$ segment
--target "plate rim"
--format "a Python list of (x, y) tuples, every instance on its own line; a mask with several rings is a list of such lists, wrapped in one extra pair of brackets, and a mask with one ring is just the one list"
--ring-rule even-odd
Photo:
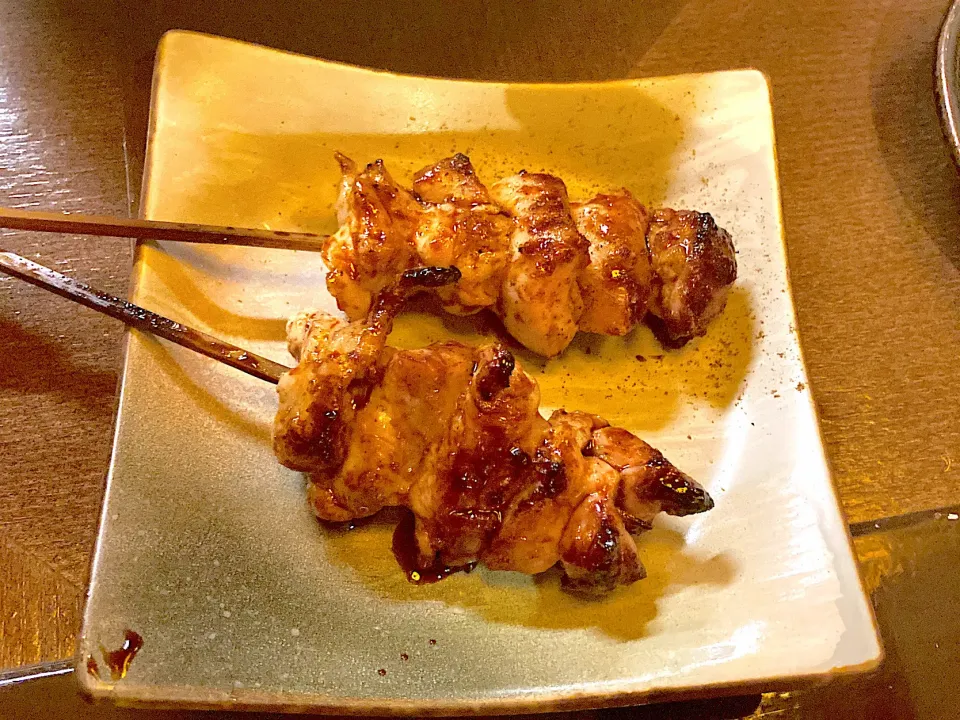
[(937, 55), (935, 65), (935, 94), (937, 98), (941, 128), (957, 167), (960, 171), (960, 0), (954, 0), (944, 17), (937, 42)]
[[(805, 398), (815, 424), (819, 448), (824, 461), (834, 505), (842, 522), (847, 550), (874, 635), (876, 654), (859, 663), (835, 666), (828, 669), (786, 675), (772, 674), (745, 679), (663, 688), (630, 689), (630, 681), (578, 689), (519, 692), (507, 697), (487, 697), (462, 700), (346, 697), (315, 694), (272, 693), (248, 689), (230, 694), (204, 690), (191, 693), (181, 686), (99, 683), (88, 676), (83, 656), (77, 654), (75, 672), (82, 693), (95, 700), (107, 700), (129, 706), (149, 708), (267, 710), (375, 715), (425, 716), (519, 714), (618, 707), (659, 702), (713, 698), (744, 693), (809, 687), (873, 671), (882, 663), (885, 653), (876, 615), (864, 581), (824, 440), (820, 415), (811, 393)], [(519, 83), (407, 74), (339, 62), (201, 32), (174, 29), (163, 34), (157, 47), (152, 82), (146, 151), (143, 170), (140, 216), (145, 216), (155, 152), (159, 94), (168, 46), (182, 38), (197, 38), (218, 43), (245, 46), (344, 71), (401, 80), (423, 80), (445, 84), (464, 84), (494, 88), (560, 88), (635, 87), (639, 84), (679, 79), (739, 75), (760, 76), (766, 89), (773, 158), (773, 187), (776, 197), (776, 223), (783, 256), (788, 260), (770, 75), (760, 69), (748, 66), (726, 70), (594, 81)], [(87, 592), (84, 619), (77, 645), (87, 636), (89, 606), (101, 550), (120, 427), (124, 392), (127, 381), (131, 330), (125, 330), (122, 346), (123, 357), (110, 462)], [(144, 268), (142, 242), (136, 242), (128, 296), (135, 296)], [(784, 263), (791, 322), (798, 329), (790, 266)], [(809, 379), (800, 333), (795, 332), (800, 367)], [(960, 9), (960, 0), (955, 0), (954, 10)]]

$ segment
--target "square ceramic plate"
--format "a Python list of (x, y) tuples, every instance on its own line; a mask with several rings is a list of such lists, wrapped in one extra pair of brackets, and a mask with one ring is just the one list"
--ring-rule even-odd
[[(319, 527), (304, 501), (304, 479), (276, 464), (269, 447), (275, 388), (189, 352), (132, 332), (129, 337), (116, 438), (81, 643), (79, 674), (88, 693), (129, 703), (264, 707), (370, 713), (483, 713), (622, 704), (789, 681), (817, 680), (874, 666), (882, 654), (824, 457), (795, 329), (783, 246), (769, 88), (759, 71), (742, 71), (597, 84), (505, 85), (404, 77), (333, 64), (221, 39), (179, 32), (165, 36), (157, 59), (143, 208), (151, 219), (326, 232), (335, 229), (336, 149), (364, 162), (382, 157), (399, 177), (454, 151), (467, 152), (486, 181), (523, 168), (553, 172), (565, 179), (573, 197), (626, 185), (648, 204), (706, 208), (735, 236), (741, 273), (727, 308), (705, 338), (666, 353), (643, 327), (624, 339), (582, 335), (561, 358), (547, 362), (519, 354), (541, 383), (545, 408), (562, 406), (598, 413), (646, 438), (706, 485), (716, 500), (714, 511), (687, 519), (664, 518), (639, 544), (650, 577), (601, 601), (584, 602), (559, 591), (558, 578), (478, 571), (429, 586), (408, 585), (390, 552), (390, 525), (381, 522), (340, 534)], [(335, 307), (324, 289), (324, 267), (315, 253), (143, 244), (137, 254), (133, 301), (286, 363), (284, 318), (303, 306)], [(480, 338), (474, 324), (411, 311), (404, 316), (391, 342), (413, 347), (447, 337)], [(125, 678), (114, 682), (105, 671), (101, 647), (118, 647), (128, 627), (145, 639)], [(89, 657), (100, 664), (100, 678), (87, 670)]]

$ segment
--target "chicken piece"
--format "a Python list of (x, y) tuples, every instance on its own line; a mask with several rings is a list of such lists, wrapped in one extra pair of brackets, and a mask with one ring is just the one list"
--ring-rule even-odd
[(417, 518), (415, 535), (422, 567), (437, 563), (456, 566), (476, 561), (501, 530), (504, 506), (528, 485), (535, 439), (541, 435), (547, 423), (538, 414), (539, 392), (536, 382), (516, 366), (512, 355), (499, 345), (476, 349), (472, 378), (462, 386), (462, 402), (443, 429), (434, 457), (438, 460), (422, 477), (413, 490), (410, 506)]
[[(325, 473), (342, 468), (351, 445), (356, 416), (369, 405), (371, 393), (378, 383), (382, 364), (395, 353), (385, 347), (385, 341), (405, 296), (420, 288), (455, 282), (460, 273), (453, 268), (423, 268), (406, 272), (395, 286), (379, 293), (365, 323), (346, 323), (323, 313), (298, 313), (288, 324), (288, 347), (298, 360), (297, 366), (282, 376), (278, 384), (279, 406), (274, 425), (273, 445), (275, 453), (282, 464), (295, 470)], [(326, 519), (337, 521), (359, 516), (349, 507), (338, 503), (331, 488), (313, 503), (328, 502), (329, 508)]]
[(363, 318), (375, 293), (397, 279), (403, 271), (421, 264), (459, 267), (462, 277), (456, 285), (435, 289), (446, 311), (463, 315), (490, 307), (501, 317), (508, 332), (532, 351), (550, 357), (564, 350), (578, 330), (622, 336), (645, 318), (665, 344), (676, 348), (706, 331), (707, 324), (724, 308), (730, 284), (736, 279), (736, 259), (729, 233), (718, 227), (710, 215), (687, 210), (660, 209), (652, 215), (625, 189), (570, 206), (563, 182), (555, 176), (522, 172), (485, 188), (466, 155), (459, 154), (422, 169), (415, 175), (412, 193), (397, 185), (379, 160), (359, 172), (353, 161), (337, 153), (343, 174), (337, 211), (342, 227), (324, 243), (324, 259), (330, 269), (326, 285), (351, 320)]
[(458, 267), (463, 277), (455, 286), (436, 290), (446, 311), (461, 315), (474, 313), (496, 304), (506, 273), (508, 243), (513, 224), (492, 201), (486, 188), (480, 183), (468, 158), (459, 154), (418, 171), (414, 176), (413, 191), (423, 203), (424, 211), (423, 219), (416, 231), (414, 240), (421, 262), (426, 265)]
[(598, 474), (597, 483), (600, 489), (587, 495), (575, 509), (561, 539), (561, 561), (564, 572), (563, 587), (580, 594), (597, 595), (611, 591), (619, 585), (628, 585), (646, 577), (646, 571), (640, 559), (634, 538), (628, 532), (620, 512), (614, 503), (614, 491), (618, 482), (616, 472), (597, 461), (593, 469)]
[(737, 277), (735, 250), (729, 233), (718, 226), (710, 214), (687, 210), (659, 209), (654, 214), (646, 237), (657, 285), (649, 308), (657, 320), (652, 326), (664, 344), (675, 347), (681, 346), (694, 337), (705, 334), (708, 323), (722, 311), (731, 285)]
[(572, 217), (565, 186), (560, 179), (551, 175), (522, 172), (497, 182), (491, 189), (491, 196), (515, 222), (510, 241), (507, 272), (499, 300), (498, 312), (508, 332), (525, 346), (538, 354), (551, 357), (565, 349), (576, 333), (584, 305), (577, 279), (590, 260), (588, 242), (577, 229)]
[(323, 313), (300, 313), (288, 322), (288, 346), (299, 359), (298, 366), (283, 375), (278, 385), (280, 401), (274, 438), (274, 448), (280, 462), (290, 468), (305, 471), (338, 466), (342, 463), (344, 427), (350, 418), (341, 418), (342, 413), (352, 414), (354, 403), (348, 384), (351, 376), (361, 373), (379, 357), (379, 348), (360, 353), (361, 337), (357, 328)]
[(399, 506), (413, 510), (414, 565), (425, 573), (444, 566), (466, 566), (479, 561), (494, 569), (539, 573), (559, 563), (564, 571), (564, 586), (577, 593), (600, 594), (645, 576), (631, 532), (642, 531), (660, 509), (677, 515), (712, 508), (709, 494), (637, 437), (586, 413), (556, 411), (547, 422), (539, 415), (539, 387), (503, 346), (473, 347), (449, 341), (414, 350), (395, 350), (384, 343), (405, 296), (419, 289), (457, 282), (460, 274), (452, 269), (429, 268), (404, 272), (398, 286), (378, 293), (367, 320), (347, 323), (318, 313), (300, 314), (289, 323), (289, 345), (299, 362), (279, 383), (280, 405), (274, 428), (274, 448), (282, 464), (310, 474), (308, 497), (319, 518), (341, 522), (370, 515), (384, 507)]
[(419, 265), (456, 267), (462, 272), (459, 284), (436, 289), (446, 311), (465, 315), (496, 304), (506, 271), (508, 240), (513, 224), (491, 201), (465, 156), (455, 156), (420, 171), (415, 178), (413, 194), (398, 185), (379, 160), (359, 172), (351, 159), (338, 153), (342, 176), (338, 207), (339, 230), (324, 243), (323, 258), (329, 269), (327, 287), (349, 319), (361, 319), (367, 312), (374, 294), (397, 279), (406, 270)]
[(365, 317), (375, 293), (397, 281), (403, 271), (421, 265), (413, 241), (414, 232), (422, 220), (423, 210), (411, 193), (398, 185), (387, 171), (382, 161), (378, 160), (358, 172), (356, 164), (344, 155), (336, 154), (342, 173), (341, 187), (337, 203), (338, 217), (341, 227), (323, 243), (322, 256), (329, 271), (326, 280), (328, 290), (337, 300), (338, 306), (351, 320)]
[(590, 264), (580, 273), (579, 282), (584, 302), (584, 310), (578, 322), (580, 331), (620, 336), (627, 333), (645, 317), (651, 293), (652, 273), (646, 237), (650, 221), (647, 209), (625, 189), (613, 194), (599, 194), (586, 203), (573, 203), (573, 217), (579, 230), (589, 242)]
[(613, 427), (602, 427), (593, 432), (591, 453), (618, 471), (622, 481), (619, 506), (629, 532), (639, 532), (650, 528), (654, 517), (661, 511), (670, 515), (679, 516), (707, 511), (713, 508), (714, 502), (707, 492), (695, 481), (672, 465), (660, 452), (624, 429)]
[(451, 203), (465, 206), (480, 205), (490, 205), (492, 201), (488, 190), (479, 180), (469, 158), (461, 152), (451, 157), (443, 159), (433, 165), (425, 167), (415, 174), (413, 182), (413, 191), (424, 203), (443, 204)]
[(592, 481), (579, 448), (577, 428), (566, 424), (554, 425), (552, 419), (530, 457), (525, 486), (503, 509), (503, 527), (482, 557), (482, 561), (493, 569), (516, 570), (531, 574), (545, 571), (560, 561), (560, 540), (574, 510), (585, 495), (593, 489)]

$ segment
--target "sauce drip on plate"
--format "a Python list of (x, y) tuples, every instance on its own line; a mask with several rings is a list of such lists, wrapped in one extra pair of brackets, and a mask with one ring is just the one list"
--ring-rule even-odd
[(405, 573), (409, 581), (417, 585), (435, 583), (457, 572), (469, 572), (476, 566), (476, 562), (454, 567), (447, 566), (437, 561), (428, 567), (419, 567), (417, 563), (418, 552), (414, 535), (415, 519), (413, 513), (407, 513), (396, 527), (393, 536), (392, 549), (398, 563)]
[(122, 679), (127, 673), (132, 661), (143, 645), (143, 638), (133, 630), (127, 629), (125, 633), (125, 638), (121, 647), (113, 651), (108, 651), (101, 645), (100, 649), (104, 660), (110, 669), (111, 677), (114, 681)]

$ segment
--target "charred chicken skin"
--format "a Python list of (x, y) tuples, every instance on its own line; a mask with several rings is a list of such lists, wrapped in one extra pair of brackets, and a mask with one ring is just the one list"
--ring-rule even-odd
[(328, 288), (350, 320), (364, 318), (376, 293), (396, 281), (403, 271), (420, 266), (456, 266), (461, 272), (460, 282), (436, 290), (448, 312), (467, 315), (488, 307), (500, 316), (508, 332), (531, 351), (551, 357), (565, 349), (577, 331), (622, 335), (647, 318), (665, 344), (677, 347), (706, 332), (707, 324), (723, 310), (729, 288), (736, 278), (736, 257), (731, 237), (707, 214), (689, 210), (660, 209), (650, 212), (626, 190), (598, 195), (589, 201), (570, 203), (564, 182), (553, 175), (521, 172), (485, 188), (467, 157), (459, 154), (416, 172), (411, 190), (400, 186), (379, 160), (362, 168), (339, 153), (342, 177), (338, 206), (340, 229), (323, 244)]
[(399, 350), (385, 345), (392, 323), (406, 296), (421, 289), (449, 289), (462, 279), (456, 268), (422, 268), (401, 273), (399, 282), (374, 294), (365, 319), (348, 322), (321, 312), (301, 312), (288, 322), (288, 345), (299, 364), (283, 376), (278, 386), (280, 403), (274, 426), (274, 449), (281, 464), (309, 475), (308, 498), (318, 518), (339, 523), (365, 517), (391, 506), (407, 507), (414, 516), (415, 563), (425, 571), (440, 564), (454, 568), (480, 562), (492, 569), (537, 574), (560, 564), (565, 587), (584, 594), (600, 594), (645, 577), (634, 539), (660, 511), (679, 516), (710, 510), (714, 503), (705, 490), (641, 439), (590, 414), (557, 410), (547, 421), (539, 413), (539, 387), (501, 344), (475, 347), (449, 341), (414, 350)]

